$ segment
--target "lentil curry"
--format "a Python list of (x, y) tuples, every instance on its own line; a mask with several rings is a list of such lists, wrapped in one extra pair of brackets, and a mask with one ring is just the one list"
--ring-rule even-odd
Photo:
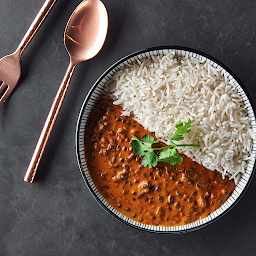
[(206, 217), (222, 205), (227, 199), (233, 191), (235, 187), (235, 183), (227, 178), (223, 179), (221, 174), (216, 171), (210, 171), (183, 154), (183, 163), (172, 166), (171, 164), (159, 163), (156, 167), (150, 168), (141, 166), (141, 157), (135, 155), (130, 145), (131, 141), (131, 136), (134, 135), (140, 139), (146, 134), (155, 135), (144, 128), (131, 117), (121, 116), (122, 109), (121, 106), (115, 106), (112, 101), (102, 98), (95, 106), (91, 112), (85, 132), (85, 148), (88, 170), (96, 187), (109, 204), (124, 215), (136, 221), (150, 225), (170, 226), (185, 225)]

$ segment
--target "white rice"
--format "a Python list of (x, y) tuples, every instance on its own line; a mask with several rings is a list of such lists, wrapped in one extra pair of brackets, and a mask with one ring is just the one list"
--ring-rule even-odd
[(169, 144), (169, 138), (176, 131), (175, 124), (180, 121), (186, 121), (190, 118), (192, 122), (191, 132), (185, 135), (184, 141), (179, 142), (182, 144), (200, 144), (200, 148), (196, 147), (181, 147), (177, 149), (182, 152), (207, 168), (211, 170), (216, 170), (222, 173), (223, 177), (227, 175), (237, 183), (240, 177), (240, 174), (245, 172), (246, 161), (249, 157), (254, 134), (250, 126), (242, 100), (235, 87), (221, 71), (214, 67), (207, 61), (201, 61), (191, 57), (187, 58), (177, 59), (173, 52), (168, 54), (140, 60), (135, 63), (126, 65), (123, 69), (114, 74), (110, 89), (110, 94), (114, 101), (114, 104), (121, 104), (124, 110), (123, 115), (130, 115), (131, 112), (137, 121), (150, 131), (155, 132), (156, 136)]

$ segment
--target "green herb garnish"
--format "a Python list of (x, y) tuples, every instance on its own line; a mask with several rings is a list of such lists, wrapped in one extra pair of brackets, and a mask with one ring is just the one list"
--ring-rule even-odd
[[(178, 145), (173, 141), (179, 141), (184, 139), (183, 134), (191, 132), (190, 126), (191, 128), (191, 121), (189, 118), (188, 122), (179, 122), (175, 124), (176, 129), (175, 133), (170, 137), (170, 141), (172, 145), (164, 147), (158, 148), (153, 148), (152, 145), (160, 142), (154, 139), (154, 137), (148, 134), (144, 135), (140, 141), (136, 136), (132, 136), (132, 140), (131, 145), (135, 154), (143, 157), (142, 164), (144, 167), (149, 166), (150, 168), (156, 166), (158, 162), (162, 162), (167, 163), (174, 165), (178, 163), (180, 164), (184, 159), (177, 153), (176, 147), (181, 146), (189, 146), (200, 147), (200, 145), (192, 144), (182, 144)], [(158, 156), (155, 154), (154, 150), (161, 151)]]

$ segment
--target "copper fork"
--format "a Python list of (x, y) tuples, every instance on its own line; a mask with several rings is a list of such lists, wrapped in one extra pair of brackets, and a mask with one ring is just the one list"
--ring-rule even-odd
[(14, 89), (19, 80), (21, 73), (21, 68), (20, 61), (21, 55), (29, 43), (36, 33), (48, 14), (52, 8), (56, 0), (46, 0), (44, 4), (37, 15), (17, 48), (15, 52), (2, 58), (0, 61), (0, 107), (4, 103)]

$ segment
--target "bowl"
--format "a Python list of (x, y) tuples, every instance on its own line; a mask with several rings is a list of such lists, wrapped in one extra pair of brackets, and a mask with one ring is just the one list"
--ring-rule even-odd
[(167, 53), (173, 50), (177, 56), (191, 56), (200, 60), (208, 61), (215, 67), (220, 68), (222, 72), (238, 90), (244, 103), (254, 134), (256, 133), (255, 118), (254, 112), (247, 93), (241, 82), (230, 70), (217, 60), (210, 56), (199, 51), (184, 47), (170, 46), (164, 47), (156, 47), (139, 51), (131, 54), (118, 61), (106, 70), (100, 77), (92, 87), (85, 99), (81, 108), (77, 123), (76, 140), (76, 147), (78, 164), (83, 178), (88, 188), (93, 196), (106, 211), (118, 220), (134, 228), (146, 231), (158, 233), (165, 233), (174, 234), (190, 232), (206, 226), (220, 218), (235, 206), (239, 201), (245, 192), (252, 178), (254, 171), (256, 152), (256, 141), (254, 138), (252, 145), (252, 152), (245, 169), (245, 173), (243, 174), (238, 182), (234, 191), (223, 205), (205, 218), (186, 225), (165, 227), (161, 226), (146, 225), (131, 219), (123, 215), (110, 205), (99, 192), (94, 184), (88, 171), (84, 148), (85, 128), (90, 112), (98, 98), (104, 93), (104, 89), (113, 74), (128, 64), (132, 63), (136, 60)]

